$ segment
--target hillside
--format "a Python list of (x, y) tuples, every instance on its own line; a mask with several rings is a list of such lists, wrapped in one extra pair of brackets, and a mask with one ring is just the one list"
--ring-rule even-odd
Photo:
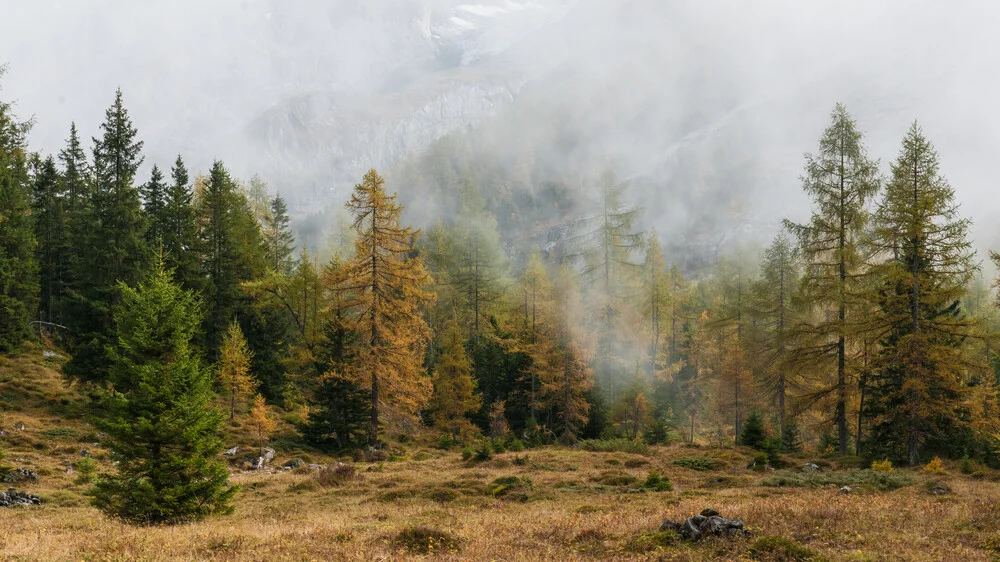
[[(9, 466), (34, 470), (40, 478), (14, 485), (42, 496), (42, 506), (0, 509), (3, 560), (207, 560), (396, 559), (423, 556), (444, 560), (597, 560), (716, 560), (720, 559), (815, 560), (989, 560), (1000, 554), (996, 530), (1000, 520), (1000, 473), (976, 467), (970, 476), (948, 463), (942, 473), (903, 470), (881, 473), (853, 468), (854, 459), (826, 459), (813, 454), (787, 455), (788, 468), (776, 471), (749, 469), (752, 451), (743, 448), (619, 445), (624, 451), (595, 452), (577, 448), (552, 447), (497, 453), (489, 460), (464, 459), (461, 451), (434, 449), (424, 437), (394, 446), (385, 458), (368, 462), (361, 456), (332, 459), (296, 447), (295, 440), (279, 437), (276, 467), (293, 458), (332, 466), (324, 472), (305, 466), (292, 470), (243, 471), (234, 466), (231, 479), (241, 487), (234, 514), (178, 527), (141, 528), (119, 524), (87, 506), (79, 474), (66, 471), (86, 451), (102, 471), (110, 469), (96, 433), (85, 422), (89, 399), (82, 389), (65, 384), (59, 372), (60, 358), (43, 358), (41, 349), (33, 346), (20, 355), (0, 361), (1, 442)], [(679, 542), (671, 533), (654, 533), (665, 518), (681, 519), (709, 507), (744, 521), (752, 534), (747, 538)], [(799, 467), (814, 461), (821, 470), (810, 473)], [(238, 429), (226, 443), (244, 443)], [(654, 473), (670, 480), (673, 490), (655, 479)]]

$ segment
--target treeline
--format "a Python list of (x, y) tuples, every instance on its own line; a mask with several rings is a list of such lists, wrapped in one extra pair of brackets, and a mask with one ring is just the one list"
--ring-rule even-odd
[[(70, 353), (66, 376), (124, 399), (147, 387), (128, 382), (149, 376), (149, 361), (168, 371), (181, 360), (213, 381), (209, 390), (192, 381), (193, 399), (204, 408), (208, 391), (232, 418), (244, 418), (264, 436), (268, 414), (260, 399), (247, 419), (254, 394), (282, 407), (305, 441), (332, 450), (368, 446), (428, 433), (444, 447), (487, 439), (526, 445), (617, 437), (660, 443), (676, 440), (749, 444), (783, 450), (810, 447), (914, 464), (931, 456), (972, 457), (995, 464), (996, 357), (991, 345), (996, 321), (991, 292), (979, 281), (967, 229), (931, 144), (915, 124), (905, 136), (897, 159), (885, 172), (867, 154), (855, 122), (838, 105), (815, 153), (807, 156), (802, 185), (813, 201), (810, 221), (790, 223), (763, 252), (739, 251), (722, 258), (708, 276), (689, 280), (662, 254), (656, 234), (637, 229), (640, 209), (627, 204), (626, 185), (608, 171), (572, 204), (572, 219), (540, 233), (506, 232), (497, 224), (523, 224), (472, 176), (456, 179), (447, 211), (423, 233), (401, 223), (402, 205), (373, 170), (356, 187), (325, 248), (297, 248), (285, 203), (257, 178), (242, 184), (218, 161), (205, 175), (191, 176), (180, 156), (166, 169), (154, 164), (145, 183), (135, 177), (143, 162), (141, 141), (118, 92), (86, 154), (75, 125), (58, 156), (32, 154), (24, 143), (29, 124), (16, 121), (10, 106), (0, 106), (0, 316), (0, 347), (9, 352), (27, 337), (51, 338)], [(130, 417), (143, 413), (118, 404), (118, 437), (126, 440)], [(208, 436), (219, 427), (202, 419)], [(333, 257), (320, 265), (316, 250)], [(135, 329), (137, 316), (151, 326)]]

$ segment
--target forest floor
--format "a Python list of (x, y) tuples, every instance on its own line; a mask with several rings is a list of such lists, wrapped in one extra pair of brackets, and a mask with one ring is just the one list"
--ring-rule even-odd
[[(321, 471), (306, 467), (269, 473), (234, 470), (232, 480), (240, 486), (233, 514), (179, 526), (135, 527), (115, 522), (89, 506), (78, 474), (66, 471), (85, 449), (103, 471), (111, 468), (86, 422), (87, 396), (62, 381), (59, 358), (42, 359), (40, 348), (21, 356), (0, 360), (0, 444), (6, 453), (4, 465), (36, 471), (40, 479), (12, 485), (42, 497), (42, 506), (0, 508), (0, 560), (392, 560), (422, 557), (452, 560), (1000, 560), (1000, 474), (978, 467), (973, 474), (961, 474), (958, 466), (946, 463), (942, 474), (906, 469), (882, 473), (858, 469), (856, 461), (805, 455), (788, 457), (789, 469), (757, 471), (747, 468), (753, 451), (674, 445), (637, 452), (595, 452), (555, 447), (497, 454), (487, 461), (463, 460), (460, 452), (409, 443), (381, 463), (339, 459), (351, 467)], [(751, 536), (686, 543), (656, 531), (665, 518), (681, 520), (708, 507), (725, 516), (744, 520)], [(292, 458), (332, 466), (338, 459), (280, 446), (275, 468)], [(656, 491), (645, 485), (654, 472), (672, 481), (673, 491)], [(822, 470), (808, 473), (801, 468), (804, 462), (816, 462)]]

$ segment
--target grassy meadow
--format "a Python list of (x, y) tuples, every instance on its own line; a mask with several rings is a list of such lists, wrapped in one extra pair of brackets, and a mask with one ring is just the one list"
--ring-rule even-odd
[[(747, 469), (754, 453), (750, 450), (674, 445), (605, 452), (557, 447), (496, 453), (489, 460), (463, 459), (462, 450), (442, 450), (419, 442), (396, 446), (385, 460), (333, 458), (291, 446), (288, 437), (276, 436), (278, 452), (273, 473), (244, 472), (234, 463), (232, 481), (240, 486), (234, 513), (197, 523), (165, 527), (133, 527), (109, 519), (88, 505), (80, 468), (83, 448), (101, 471), (111, 469), (86, 418), (89, 399), (80, 389), (67, 386), (58, 371), (59, 358), (42, 359), (40, 348), (0, 362), (0, 444), (7, 455), (0, 465), (37, 471), (40, 479), (13, 484), (20, 489), (41, 495), (43, 506), (0, 508), (0, 560), (394, 560), (420, 558), (462, 560), (1000, 560), (1000, 474), (981, 467), (944, 463), (941, 472), (914, 470), (874, 471), (860, 468), (857, 461), (806, 454), (786, 457), (788, 468), (776, 471)], [(708, 507), (745, 522), (751, 537), (683, 544), (672, 534), (655, 532), (665, 518), (679, 520)], [(295, 458), (331, 468), (280, 470), (282, 463)], [(227, 445), (251, 446), (251, 440), (236, 427)], [(821, 465), (819, 473), (801, 470), (806, 461)]]

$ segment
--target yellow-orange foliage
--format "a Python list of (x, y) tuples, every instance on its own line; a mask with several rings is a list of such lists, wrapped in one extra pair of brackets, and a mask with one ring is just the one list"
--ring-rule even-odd
[(371, 394), (371, 423), (369, 439), (371, 445), (377, 445), (380, 405), (384, 405), (403, 415), (413, 415), (427, 404), (432, 389), (430, 381), (422, 371), (423, 356), (430, 332), (421, 314), (422, 307), (432, 302), (434, 297), (426, 289), (431, 279), (424, 266), (422, 257), (412, 255), (420, 231), (400, 225), (399, 219), (402, 208), (395, 194), (389, 196), (384, 187), (385, 180), (374, 170), (370, 170), (355, 188), (347, 207), (354, 217), (353, 228), (356, 234), (355, 254), (345, 265), (333, 290), (349, 295), (351, 310), (356, 320), (354, 328), (363, 343), (356, 362), (347, 374), (363, 387), (369, 387)]

